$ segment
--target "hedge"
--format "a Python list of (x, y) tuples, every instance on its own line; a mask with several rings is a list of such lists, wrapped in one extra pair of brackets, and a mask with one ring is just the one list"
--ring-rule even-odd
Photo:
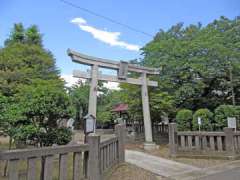
[(212, 130), (212, 124), (211, 124), (213, 120), (213, 113), (209, 110), (205, 108), (201, 109), (199, 109), (194, 113), (193, 118), (193, 123), (192, 121), (193, 126), (193, 130), (198, 130), (199, 128), (198, 121), (198, 117), (202, 118), (201, 119), (201, 130), (209, 131)]
[(176, 117), (177, 127), (179, 131), (184, 131), (191, 130), (192, 128), (192, 122), (193, 114), (191, 110), (187, 109), (181, 109), (183, 110), (179, 110), (177, 113)]
[(224, 129), (222, 128), (227, 127), (227, 118), (230, 117), (236, 117), (238, 121), (239, 120), (240, 112), (240, 108), (239, 106), (227, 105), (220, 105), (220, 106), (216, 108), (214, 114), (215, 112), (215, 118), (214, 118), (216, 126), (219, 129)]

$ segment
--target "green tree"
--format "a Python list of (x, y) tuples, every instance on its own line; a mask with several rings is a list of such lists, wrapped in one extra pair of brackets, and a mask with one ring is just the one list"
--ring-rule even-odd
[(185, 131), (192, 130), (192, 124), (193, 114), (191, 110), (187, 109), (182, 109), (178, 111), (176, 117), (177, 127), (179, 131)]
[(12, 31), (9, 37), (5, 42), (5, 44), (6, 46), (11, 44), (14, 43), (24, 43), (25, 39), (25, 30), (22, 23), (17, 23), (19, 24), (14, 24), (13, 30)]
[(142, 48), (144, 57), (141, 62), (142, 65), (159, 68), (163, 68), (161, 75), (157, 79), (159, 82), (159, 87), (161, 91), (165, 92), (174, 97), (176, 104), (176, 108), (188, 108), (194, 110), (204, 107), (214, 110), (219, 105), (223, 103), (232, 104), (234, 98), (237, 105), (239, 102), (240, 94), (238, 88), (240, 85), (239, 81), (240, 55), (240, 38), (239, 34), (240, 18), (238, 17), (232, 20), (222, 17), (220, 19), (216, 20), (204, 27), (200, 24), (196, 25), (192, 25), (185, 27), (180, 23), (165, 31), (161, 30), (156, 35), (153, 40)]
[(122, 95), (121, 91), (117, 90), (111, 90), (104, 87), (105, 88), (101, 88), (100, 94), (98, 98), (97, 116), (97, 121), (102, 122), (100, 123), (111, 122), (114, 120), (114, 116), (112, 112), (111, 111), (115, 105), (116, 105), (123, 102), (122, 99)]
[[(42, 46), (42, 36), (35, 25), (25, 29), (21, 23), (15, 25), (9, 37), (6, 41), (4, 47), (0, 49), (0, 93), (7, 101), (7, 105), (5, 106), (1, 124), (1, 128), (14, 140), (25, 141), (34, 136), (34, 134), (39, 137), (40, 130), (47, 132), (54, 128), (57, 128), (57, 120), (64, 117), (69, 117), (71, 114), (68, 107), (70, 103), (64, 87), (64, 82), (60, 79), (59, 72), (55, 65), (55, 60), (52, 54)], [(48, 143), (42, 142), (38, 137), (38, 143), (45, 145)]]
[(138, 121), (142, 121), (143, 117), (142, 110), (141, 91), (141, 89), (139, 86), (125, 83), (121, 83), (120, 86), (121, 89), (120, 92), (122, 95), (121, 100), (122, 98), (122, 102), (128, 104), (128, 112), (131, 120)]
[(59, 81), (59, 72), (55, 65), (55, 61), (53, 57), (50, 52), (44, 49), (37, 45), (30, 45), (19, 43), (14, 43), (5, 47), (0, 50), (0, 90), (4, 96), (12, 96), (17, 93), (18, 93), (19, 85), (26, 84), (31, 84), (33, 79), (38, 79), (38, 78), (47, 80), (50, 79), (54, 79)]
[(17, 95), (16, 100), (22, 108), (22, 113), (26, 118), (23, 125), (33, 125), (38, 131), (35, 135), (36, 142), (41, 146), (45, 146), (50, 145), (54, 143), (59, 144), (57, 141), (59, 139), (55, 139), (55, 141), (48, 141), (49, 138), (43, 138), (46, 137), (50, 137), (49, 134), (56, 133), (58, 128), (57, 121), (63, 119), (67, 119), (71, 117), (71, 113), (72, 111), (69, 97), (67, 95), (63, 90), (63, 82), (54, 80), (36, 80), (30, 85), (24, 85), (20, 87), (20, 91)]
[[(63, 128), (58, 128), (57, 121), (62, 118), (68, 118), (71, 114), (69, 107), (70, 107), (70, 102), (64, 87), (64, 82), (60, 79), (59, 72), (55, 65), (55, 60), (51, 52), (45, 49), (42, 44), (42, 37), (35, 25), (25, 29), (21, 23), (14, 25), (13, 29), (9, 37), (5, 42), (5, 46), (0, 49), (0, 101), (1, 105), (0, 110), (0, 128), (4, 133), (10, 137), (9, 148), (10, 150), (14, 139), (16, 145), (20, 143), (24, 144), (30, 141), (34, 143), (35, 145), (46, 146), (54, 144), (67, 144), (71, 139), (71, 133), (69, 129)], [(4, 169), (4, 173), (6, 176), (7, 162)], [(42, 167), (44, 163), (44, 157), (42, 160)], [(43, 175), (43, 171), (40, 173)]]
[(193, 130), (198, 130), (199, 128), (198, 121), (198, 117), (202, 118), (201, 119), (201, 130), (204, 130), (209, 131), (213, 130), (212, 124), (213, 120), (213, 113), (207, 109), (205, 108), (203, 109), (199, 109), (194, 113), (193, 118)]
[(69, 94), (71, 101), (71, 103), (73, 107), (74, 112), (74, 116), (73, 116), (75, 120), (75, 128), (78, 128), (83, 127), (83, 118), (88, 112), (89, 91), (89, 85), (88, 83), (84, 83), (80, 82), (76, 85), (75, 85), (69, 89)]
[(169, 95), (167, 92), (163, 92), (159, 91), (160, 92), (152, 91), (149, 96), (150, 96), (150, 100), (151, 114), (151, 119), (154, 119), (154, 121), (161, 121), (161, 116), (170, 117), (174, 117), (176, 112), (175, 103), (173, 96)]
[(25, 33), (26, 39), (26, 43), (29, 44), (33, 44), (37, 45), (42, 46), (42, 36), (39, 32), (38, 27), (35, 25), (33, 25), (27, 29)]
[(239, 112), (238, 110), (239, 108), (235, 106), (229, 105), (221, 105), (217, 107), (214, 112), (215, 113), (215, 117), (214, 117), (216, 125), (217, 128), (222, 130), (225, 127), (227, 127), (227, 118), (230, 117), (237, 117), (235, 118), (239, 117)]

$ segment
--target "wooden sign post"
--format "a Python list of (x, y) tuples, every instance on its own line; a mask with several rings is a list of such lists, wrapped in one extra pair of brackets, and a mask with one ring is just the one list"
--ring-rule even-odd
[[(141, 87), (143, 114), (144, 121), (145, 139), (145, 149), (150, 149), (155, 148), (153, 141), (152, 134), (152, 128), (150, 114), (149, 103), (148, 90), (148, 86), (158, 87), (158, 83), (155, 81), (150, 81), (147, 77), (147, 75), (159, 75), (159, 69), (154, 68), (150, 68), (128, 63), (129, 62), (123, 61), (119, 62), (117, 61), (109, 60), (85, 55), (72, 50), (68, 49), (68, 54), (74, 62), (91, 66), (91, 71), (90, 73), (77, 70), (73, 71), (73, 76), (78, 78), (91, 79), (90, 87), (89, 102), (88, 113), (96, 117), (97, 97), (97, 88), (98, 80), (109, 81), (113, 82), (126, 83), (140, 85)], [(118, 72), (118, 76), (106, 75), (101, 74), (97, 71), (99, 67), (104, 68), (116, 70)], [(133, 72), (139, 73), (142, 75), (138, 78), (132, 78), (128, 77), (128, 71)]]

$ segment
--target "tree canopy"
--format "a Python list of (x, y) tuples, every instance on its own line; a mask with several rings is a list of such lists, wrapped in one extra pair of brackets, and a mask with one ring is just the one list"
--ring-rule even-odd
[[(159, 85), (157, 88), (149, 88), (151, 111), (151, 116), (155, 118), (159, 114), (165, 113), (174, 118), (178, 109), (187, 109), (196, 110), (202, 108), (207, 108), (213, 111), (218, 106), (222, 104), (232, 104), (236, 105), (240, 104), (240, 93), (239, 89), (240, 85), (239, 79), (240, 75), (240, 17), (231, 20), (225, 17), (222, 17), (203, 27), (201, 24), (185, 26), (181, 23), (174, 25), (168, 31), (160, 30), (153, 39), (142, 48), (143, 54), (143, 58), (139, 60), (139, 64), (162, 69), (161, 74), (151, 78), (158, 81)], [(141, 107), (138, 99), (126, 98), (131, 110), (132, 109), (136, 111)], [(139, 90), (130, 85), (124, 86), (132, 97), (139, 96)]]
[(15, 24), (8, 38), (5, 42), (5, 46), (0, 49), (0, 101), (1, 105), (0, 109), (1, 113), (0, 121), (1, 129), (13, 139), (22, 141), (33, 140), (41, 145), (50, 145), (53, 143), (65, 142), (70, 140), (65, 137), (61, 140), (55, 138), (55, 141), (51, 141), (44, 137), (65, 131), (58, 128), (57, 121), (63, 118), (68, 118), (71, 116), (72, 112), (70, 104), (70, 100), (66, 92), (64, 85), (64, 81), (60, 78), (59, 71), (55, 64), (55, 60), (51, 52), (43, 47), (42, 40), (42, 36), (38, 30), (37, 26), (33, 25), (26, 29), (20, 24)]

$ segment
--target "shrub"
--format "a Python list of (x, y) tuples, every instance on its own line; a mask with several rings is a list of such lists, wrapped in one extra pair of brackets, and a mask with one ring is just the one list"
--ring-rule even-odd
[(176, 119), (178, 130), (181, 131), (191, 130), (192, 128), (192, 120), (193, 114), (191, 110), (187, 109), (184, 109), (180, 110), (177, 112)]
[(193, 130), (198, 130), (199, 127), (198, 122), (198, 117), (202, 118), (201, 119), (201, 130), (208, 130), (206, 131), (212, 130), (212, 123), (211, 125), (213, 118), (213, 113), (207, 109), (205, 107), (204, 109), (200, 109), (195, 112), (193, 116), (193, 123), (192, 121), (193, 126)]
[(239, 106), (225, 105), (221, 105), (217, 107), (214, 112), (215, 112), (215, 118), (214, 118), (216, 125), (217, 128), (221, 129), (225, 127), (227, 127), (227, 117), (234, 117), (239, 118), (239, 114), (240, 110)]
[(39, 131), (39, 136), (41, 140), (40, 143), (42, 143), (41, 146), (50, 146), (54, 144), (63, 145), (64, 145), (70, 142), (72, 138), (72, 132), (69, 128), (61, 127), (62, 128), (54, 129), (49, 129), (47, 132), (43, 130), (40, 133)]
[(59, 145), (64, 145), (69, 143), (72, 139), (72, 133), (71, 129), (63, 127), (61, 128), (56, 129), (57, 138), (58, 139), (54, 142)]

